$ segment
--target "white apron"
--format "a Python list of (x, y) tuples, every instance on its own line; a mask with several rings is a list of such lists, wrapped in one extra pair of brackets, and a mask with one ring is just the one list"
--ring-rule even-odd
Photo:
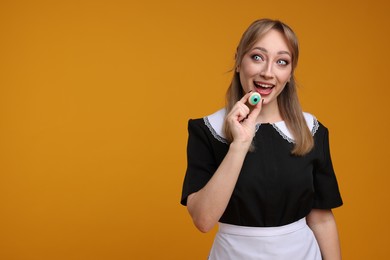
[(295, 222), (284, 226), (276, 227), (246, 227), (219, 223), (219, 230), (217, 233), (208, 259), (211, 260), (320, 260), (322, 259), (318, 244), (311, 229), (307, 226), (305, 218)]

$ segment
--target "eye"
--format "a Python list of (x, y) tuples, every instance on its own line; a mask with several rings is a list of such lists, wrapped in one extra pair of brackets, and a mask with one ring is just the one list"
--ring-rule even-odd
[(286, 60), (281, 60), (283, 59), (277, 61), (277, 63), (278, 65), (285, 66), (289, 64), (290, 63)]
[(256, 61), (262, 61), (263, 59), (263, 57), (261, 55), (255, 54), (253, 56), (252, 54), (252, 59)]
[(259, 93), (255, 92), (254, 93), (250, 95), (249, 100), (248, 99), (249, 104), (253, 105), (253, 106), (257, 104), (261, 99), (261, 95)]

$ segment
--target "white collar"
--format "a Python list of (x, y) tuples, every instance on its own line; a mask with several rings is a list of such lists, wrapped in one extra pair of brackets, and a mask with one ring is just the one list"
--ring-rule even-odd
[[(224, 134), (223, 127), (224, 120), (226, 112), (225, 107), (212, 114), (203, 118), (206, 125), (209, 129), (213, 136), (219, 141), (224, 143), (228, 143)], [(278, 132), (284, 139), (291, 143), (295, 143), (292, 135), (288, 129), (284, 121), (279, 121), (271, 124)], [(319, 125), (318, 121), (313, 115), (309, 113), (303, 112), (304, 117), (306, 121), (307, 125), (311, 132), (313, 136), (318, 129)], [(256, 124), (256, 132), (261, 125), (262, 124)]]

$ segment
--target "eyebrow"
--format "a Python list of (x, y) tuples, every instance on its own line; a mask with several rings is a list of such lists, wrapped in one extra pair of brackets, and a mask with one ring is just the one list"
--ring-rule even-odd
[[(268, 53), (267, 49), (266, 49), (262, 47), (255, 47), (252, 49), (257, 49), (262, 51), (266, 53)], [(286, 51), (280, 51), (276, 53), (279, 54), (286, 54), (290, 56), (291, 58), (292, 54), (291, 56), (290, 52)]]

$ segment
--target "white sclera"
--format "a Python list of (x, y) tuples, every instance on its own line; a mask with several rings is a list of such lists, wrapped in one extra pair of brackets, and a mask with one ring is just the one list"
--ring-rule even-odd
[(256, 93), (251, 94), (248, 101), (250, 105), (254, 106), (255, 105), (261, 100), (261, 95), (259, 93), (255, 92)]

